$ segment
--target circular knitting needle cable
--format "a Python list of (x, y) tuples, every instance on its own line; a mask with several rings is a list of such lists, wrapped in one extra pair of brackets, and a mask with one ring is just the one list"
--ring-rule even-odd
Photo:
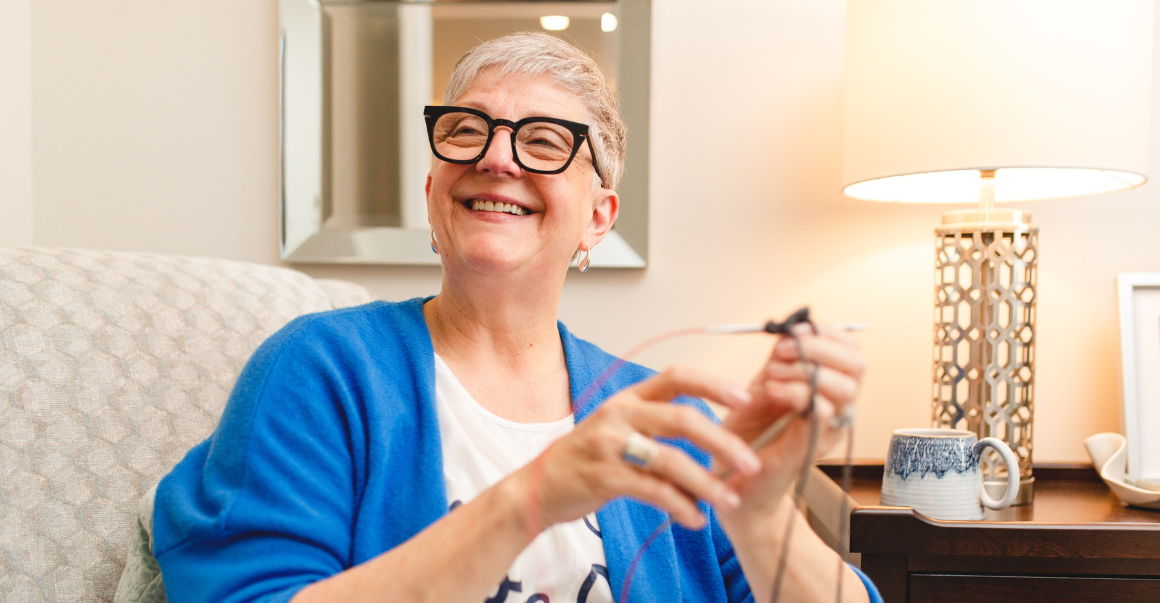
[[(679, 329), (655, 336), (639, 344), (613, 362), (587, 386), (574, 404), (574, 412), (578, 414), (611, 377), (638, 354), (664, 341), (694, 334), (735, 334), (764, 332), (785, 335), (791, 339), (806, 373), (810, 391), (808, 407), (801, 413), (785, 413), (750, 444), (753, 450), (760, 450), (777, 439), (799, 418), (810, 420), (810, 437), (793, 496), (795, 512), (791, 514), (786, 528), (773, 584), (772, 601), (777, 602), (785, 569), (789, 545), (796, 520), (796, 510), (801, 508), (806, 484), (816, 451), (819, 427), (815, 411), (815, 402), (817, 394), (817, 364), (808, 360), (801, 343), (793, 328), (797, 324), (808, 324), (813, 332), (818, 333), (809, 317), (808, 308), (802, 308), (781, 323), (776, 322), (717, 325)], [(637, 550), (627, 570), (618, 601), (627, 603), (634, 574), (643, 556), (652, 543), (673, 525), (672, 518), (667, 518), (645, 540)], [(530, 534), (539, 532), (538, 494), (539, 484), (542, 479), (542, 467), (536, 462), (532, 468), (525, 522)], [(844, 533), (846, 522), (847, 494), (849, 490), (853, 433), (852, 413), (847, 413), (842, 420), (850, 430), (843, 481), (843, 498), (841, 502), (840, 534)], [(857, 323), (839, 323), (838, 329), (857, 331), (868, 329), (868, 325)], [(839, 570), (837, 580), (837, 598), (841, 599), (844, 562), (839, 554)], [(733, 472), (732, 467), (727, 467), (716, 476), (726, 480)]]

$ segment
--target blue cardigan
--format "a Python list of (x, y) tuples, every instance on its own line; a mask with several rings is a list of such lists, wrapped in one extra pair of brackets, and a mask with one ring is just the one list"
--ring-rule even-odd
[[(422, 313), (422, 298), (395, 304), (383, 302), (300, 317), (272, 336), (258, 348), (240, 375), (217, 428), (209, 439), (191, 450), (158, 487), (154, 515), (154, 548), (170, 602), (287, 602), (301, 588), (366, 561), (406, 541), (448, 512), (436, 409), (433, 347)], [(673, 527), (650, 546), (634, 576), (629, 599), (632, 603), (686, 601), (719, 603), (753, 600), (732, 547), (709, 507), (701, 503), (711, 523), (700, 532)], [(619, 594), (628, 566), (639, 546), (666, 517), (657, 508), (620, 497), (598, 511), (612, 593)], [(567, 360), (574, 401), (615, 358), (570, 334), (561, 323), (559, 329)], [(575, 409), (576, 421), (583, 421), (602, 400), (653, 373), (629, 363), (604, 385), (585, 408)], [(697, 461), (707, 465), (710, 459), (703, 450), (678, 442)], [(700, 400), (685, 399), (706, 413), (712, 414)]]

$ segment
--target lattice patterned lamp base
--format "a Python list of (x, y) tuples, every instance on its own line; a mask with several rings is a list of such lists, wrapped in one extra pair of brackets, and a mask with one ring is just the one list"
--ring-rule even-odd
[[(1033, 501), (1032, 451), (1035, 321), (1038, 229), (1029, 224), (1030, 216), (1017, 210), (1000, 210), (1003, 220), (975, 211), (948, 212), (936, 234), (936, 265), (932, 421), (935, 427), (969, 429), (982, 437), (995, 437), (1007, 443), (1019, 459), (1021, 483), (1017, 505)], [(988, 449), (983, 458), (984, 482), (993, 495), (1002, 495), (1007, 483), (1005, 467), (998, 455)]]

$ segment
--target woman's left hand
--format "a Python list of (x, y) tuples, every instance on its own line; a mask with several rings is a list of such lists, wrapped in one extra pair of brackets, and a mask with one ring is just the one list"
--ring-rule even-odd
[[(818, 326), (817, 335), (806, 325), (800, 325), (794, 329), (809, 367), (803, 365), (792, 337), (784, 336), (776, 343), (768, 361), (751, 382), (750, 389), (754, 399), (753, 403), (732, 411), (722, 425), (750, 443), (787, 412), (801, 413), (808, 408), (810, 394), (809, 371), (816, 370), (817, 393), (815, 411), (819, 431), (815, 459), (836, 445), (843, 430), (830, 424), (832, 418), (847, 411), (854, 403), (865, 367), (865, 360), (857, 340), (847, 332), (829, 326)], [(722, 516), (747, 517), (756, 520), (770, 516), (797, 477), (802, 463), (814, 460), (805, 458), (811, 427), (809, 419), (799, 416), (779, 438), (758, 452), (763, 463), (761, 472), (751, 476), (733, 475), (728, 482), (742, 498), (742, 506), (734, 511), (717, 510)]]

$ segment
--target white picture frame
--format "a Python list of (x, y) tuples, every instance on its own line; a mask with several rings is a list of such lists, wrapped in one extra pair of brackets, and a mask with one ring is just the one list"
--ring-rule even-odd
[(1128, 477), (1134, 482), (1145, 481), (1160, 485), (1160, 427), (1160, 273), (1120, 273), (1117, 279), (1120, 337), (1121, 394), (1124, 434), (1127, 440)]

